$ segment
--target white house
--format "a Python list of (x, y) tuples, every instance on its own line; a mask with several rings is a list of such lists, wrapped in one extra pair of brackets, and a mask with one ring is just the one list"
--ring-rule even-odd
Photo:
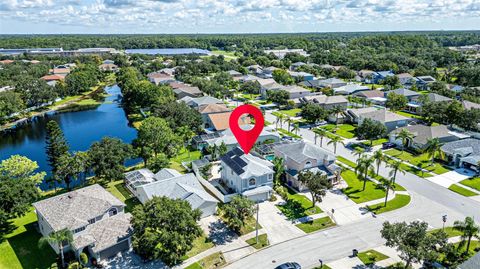
[[(42, 235), (46, 236), (52, 233), (65, 229), (70, 230), (73, 234), (73, 242), (65, 246), (63, 250), (71, 250), (75, 253), (77, 257), (83, 252), (97, 260), (104, 259), (114, 256), (119, 252), (129, 250), (131, 245), (130, 238), (132, 233), (132, 229), (130, 224), (131, 214), (124, 212), (125, 204), (111, 194), (98, 184), (90, 186), (42, 200), (33, 204), (37, 214), (39, 231)], [(59, 250), (56, 244), (50, 244), (55, 252), (59, 254)]]
[(187, 201), (191, 205), (193, 209), (199, 209), (202, 213), (202, 217), (206, 217), (215, 214), (218, 201), (214, 197), (207, 193), (193, 173), (181, 174), (177, 171), (172, 169), (165, 168), (154, 174), (149, 169), (142, 169), (129, 172), (125, 174), (127, 188), (137, 197), (142, 204), (144, 204), (155, 196), (160, 197), (164, 196), (173, 199), (179, 199)]
[(273, 168), (273, 164), (268, 161), (252, 155), (253, 154), (246, 154), (238, 147), (230, 151), (225, 155), (221, 157), (221, 180), (227, 188), (252, 200), (257, 201), (263, 201), (268, 199), (271, 197), (273, 185), (273, 177), (274, 173)]

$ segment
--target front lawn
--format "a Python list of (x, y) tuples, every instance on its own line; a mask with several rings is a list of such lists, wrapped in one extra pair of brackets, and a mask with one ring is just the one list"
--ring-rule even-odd
[(341, 156), (337, 156), (337, 160), (351, 167), (352, 168), (356, 168), (357, 164), (356, 163), (345, 158)]
[(312, 201), (303, 195), (295, 192), (288, 187), (288, 201), (283, 205), (276, 205), (279, 209), (288, 219), (292, 220), (300, 218), (311, 215), (322, 213), (322, 210), (317, 206), (312, 207)]
[(477, 190), (480, 191), (480, 177), (475, 177), (477, 178), (466, 179), (460, 182), (461, 184)]
[(386, 154), (397, 158), (410, 163), (416, 166), (420, 167), (436, 174), (442, 174), (451, 171), (448, 167), (441, 164), (435, 161), (432, 166), (431, 159), (427, 153), (420, 154), (415, 156), (408, 152), (395, 149), (391, 149), (384, 152)]
[(279, 112), (286, 115), (290, 117), (297, 117), (297, 114), (301, 113), (302, 110), (299, 108), (295, 108), (293, 109), (285, 110), (281, 110), (277, 111)]
[[(419, 177), (425, 178), (429, 177), (433, 177), (433, 175), (431, 173), (420, 170), (413, 166), (408, 165), (404, 163), (403, 162), (400, 166), (403, 171), (411, 173)], [(393, 161), (393, 159), (388, 158), (386, 162), (391, 164)]]
[(375, 263), (376, 262), (384, 260), (389, 258), (389, 257), (377, 251), (373, 250), (369, 250), (364, 252), (358, 253), (358, 258), (367, 266)]
[(201, 253), (215, 246), (214, 245), (212, 241), (204, 234), (202, 234), (202, 235), (194, 240), (193, 243), (192, 249), (186, 253), (185, 257), (183, 257), (183, 260), (193, 257), (200, 253)]
[[(338, 135), (344, 138), (345, 138), (349, 139), (355, 137), (355, 126), (348, 124), (341, 124), (337, 126), (333, 124), (329, 124), (327, 125), (319, 127), (322, 128), (328, 131)], [(336, 132), (335, 130), (336, 128)]]
[(284, 129), (278, 128), (277, 131), (282, 134), (286, 136), (289, 136), (293, 138), (301, 139), (302, 137), (294, 133), (288, 131)]
[(258, 244), (256, 241), (256, 237), (253, 237), (245, 241), (248, 243), (248, 244), (256, 249), (260, 249), (265, 247), (269, 245), (267, 234), (262, 234), (258, 236)]
[[(244, 235), (254, 231), (256, 230), (256, 220), (253, 216), (252, 218), (247, 219), (244, 226), (240, 229), (240, 235)], [(262, 227), (259, 222), (258, 224), (258, 228), (259, 230), (263, 228)]]
[(199, 261), (190, 265), (184, 269), (208, 269), (219, 268), (225, 265), (226, 264), (225, 257), (224, 259), (222, 252), (218, 252), (206, 257)]
[(476, 193), (462, 187), (458, 185), (454, 184), (452, 184), (448, 189), (457, 193), (464, 196), (469, 197), (478, 195), (480, 195)]
[(384, 202), (369, 206), (367, 206), (368, 210), (376, 214), (379, 214), (398, 209), (405, 206), (409, 204), (411, 200), (411, 198), (409, 195), (405, 195), (397, 194), (394, 199), (388, 201), (386, 206), (384, 206)]
[(6, 269), (39, 268), (41, 269), (46, 268), (56, 267), (56, 260), (57, 256), (51, 247), (47, 246), (40, 249), (38, 247), (38, 242), (41, 237), (34, 226), (37, 220), (33, 207), (25, 216), (12, 220), (15, 230), (5, 236), (4, 239), (0, 244), (0, 269)]
[[(452, 227), (446, 227), (443, 229), (445, 233), (446, 233), (449, 238), (463, 235), (463, 233), (462, 232), (457, 230)], [(436, 229), (429, 231), (429, 233), (433, 233), (442, 230), (442, 228), (438, 228), (440, 229)]]
[(389, 139), (385, 138), (379, 138), (381, 139), (373, 140), (371, 145), (370, 142), (371, 141), (367, 141), (361, 142), (362, 144), (368, 147), (373, 146), (371, 147), (376, 146), (377, 146), (389, 141)]
[(373, 182), (367, 179), (366, 188), (364, 191), (363, 189), (363, 180), (360, 180), (354, 172), (350, 170), (346, 170), (341, 173), (342, 177), (348, 185), (348, 188), (343, 189), (343, 193), (353, 200), (357, 204), (379, 199), (383, 198), (385, 197), (385, 193), (384, 189)]
[(298, 224), (296, 226), (300, 229), (306, 233), (310, 233), (327, 228), (335, 226), (336, 225), (328, 216), (321, 218), (315, 219), (312, 221), (307, 222)]

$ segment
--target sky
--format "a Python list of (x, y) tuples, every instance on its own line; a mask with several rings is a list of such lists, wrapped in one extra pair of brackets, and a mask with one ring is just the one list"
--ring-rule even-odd
[(348, 32), (365, 31), (451, 30), (480, 30), (480, 0), (337, 0), (162, 0), (0, 0), (0, 34), (122, 34), (228, 33)]

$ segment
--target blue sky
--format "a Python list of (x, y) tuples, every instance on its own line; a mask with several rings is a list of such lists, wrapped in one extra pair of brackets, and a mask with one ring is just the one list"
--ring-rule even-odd
[(415, 30), (480, 30), (480, 0), (357, 0), (218, 0), (0, 0), (0, 34), (25, 34), (112, 33), (251, 33), (278, 32), (326, 32), (349, 31), (392, 31)]

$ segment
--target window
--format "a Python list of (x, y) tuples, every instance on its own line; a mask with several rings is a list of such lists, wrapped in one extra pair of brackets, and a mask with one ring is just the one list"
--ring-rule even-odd
[(312, 165), (313, 164), (309, 161), (308, 160), (305, 164), (305, 168), (310, 168)]
[(82, 227), (75, 229), (74, 229), (73, 233), (75, 234), (85, 230), (85, 226), (82, 226)]
[(117, 214), (117, 209), (116, 208), (112, 208), (108, 211), (109, 215), (109, 216), (113, 216)]
[(256, 179), (255, 178), (251, 178), (249, 181), (249, 186), (255, 186), (256, 184)]
[(268, 177), (269, 180), (272, 180), (273, 178), (273, 174), (269, 174)]
[(96, 221), (96, 219), (94, 218), (89, 220), (88, 219), (89, 224), (94, 224)]

